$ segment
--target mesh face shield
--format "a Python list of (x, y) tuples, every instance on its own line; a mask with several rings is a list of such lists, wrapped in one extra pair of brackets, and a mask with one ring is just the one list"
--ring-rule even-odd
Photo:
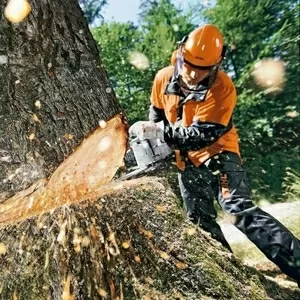
[[(215, 64), (217, 65), (207, 67), (203, 67), (194, 65), (186, 60), (185, 59), (183, 55), (182, 50), (183, 45), (181, 45), (178, 51), (175, 67), (174, 73), (174, 77), (178, 80), (178, 82), (182, 89), (187, 91), (188, 92), (201, 92), (206, 90), (210, 88), (213, 82), (211, 82), (211, 78), (215, 76), (219, 68), (220, 64), (221, 63)], [(186, 83), (184, 79), (183, 80), (184, 75), (183, 77), (184, 68), (186, 71), (187, 69), (190, 74), (201, 71), (206, 71), (207, 73), (204, 78), (199, 79), (199, 82), (197, 82), (191, 85), (191, 84)]]
[[(191, 100), (200, 101), (204, 101), (206, 97), (208, 91), (211, 86), (215, 80), (219, 66), (219, 64), (215, 66), (207, 67), (203, 67), (195, 66), (185, 60), (182, 51), (182, 46), (181, 44), (178, 50), (177, 55), (174, 72), (172, 77), (168, 85), (167, 85), (165, 93), (168, 94), (178, 93), (182, 92), (185, 96), (185, 101)], [(190, 66), (191, 70), (196, 69), (208, 71), (207, 75), (203, 78), (196, 84), (191, 85), (187, 85), (184, 81), (182, 76), (184, 68), (188, 68)]]

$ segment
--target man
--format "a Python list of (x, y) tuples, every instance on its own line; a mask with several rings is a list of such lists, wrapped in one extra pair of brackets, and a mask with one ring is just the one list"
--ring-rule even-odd
[(225, 48), (222, 34), (214, 25), (205, 25), (196, 29), (181, 41), (176, 52), (176, 61), (173, 57), (172, 65), (162, 69), (156, 74), (153, 84), (149, 117), (150, 122), (137, 122), (130, 129), (130, 133), (144, 139), (150, 139), (158, 137), (168, 143), (175, 151), (178, 173), (179, 186), (188, 218), (194, 223), (200, 226), (226, 247), (230, 248), (216, 220), (216, 212), (214, 208), (214, 200), (216, 197), (223, 211), (234, 216), (234, 225), (248, 237), (259, 249), (285, 273), (299, 282), (300, 278), (300, 241), (286, 228), (278, 221), (252, 203), (247, 178), (242, 164), (239, 150), (237, 130), (233, 124), (232, 117), (237, 98), (235, 86), (229, 76), (219, 69), (225, 54)]

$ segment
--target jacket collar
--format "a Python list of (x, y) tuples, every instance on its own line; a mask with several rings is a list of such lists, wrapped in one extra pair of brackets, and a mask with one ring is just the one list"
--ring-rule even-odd
[(209, 78), (204, 79), (199, 85), (199, 90), (191, 91), (187, 90), (187, 94), (186, 92), (185, 94), (179, 83), (179, 80), (173, 75), (169, 80), (167, 84), (165, 89), (164, 94), (169, 95), (176, 95), (182, 98), (184, 98), (184, 103), (190, 100), (197, 101), (202, 102), (200, 101), (205, 101), (209, 88), (207, 87), (209, 80)]

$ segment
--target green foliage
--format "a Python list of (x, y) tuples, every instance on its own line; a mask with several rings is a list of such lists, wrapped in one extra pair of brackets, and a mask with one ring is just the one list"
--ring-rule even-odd
[(300, 179), (299, 164), (298, 166), (298, 171), (292, 168), (287, 168), (286, 171), (286, 175), (285, 177), (282, 185), (285, 190), (284, 193), (284, 195), (287, 199), (298, 200), (300, 199)]
[(102, 19), (103, 21), (103, 16), (101, 15), (101, 11), (103, 7), (107, 4), (107, 0), (79, 0), (79, 3), (82, 9), (89, 25), (93, 24), (94, 21), (98, 19)]
[(188, 21), (191, 14), (184, 14), (172, 4), (171, 0), (161, 0), (159, 1), (153, 1), (155, 4), (142, 14), (144, 16), (140, 19), (141, 25), (141, 30), (144, 34), (144, 43), (146, 52), (152, 59), (154, 64), (153, 67), (155, 71), (162, 67), (166, 66), (170, 60), (171, 55), (177, 42), (183, 38), (188, 32), (192, 30), (195, 26)]
[[(113, 86), (116, 92), (117, 97), (129, 119), (130, 123), (147, 118), (152, 82), (155, 74), (159, 69), (168, 65), (170, 61), (171, 54), (175, 48), (176, 41), (180, 40), (186, 33), (195, 26), (187, 22), (187, 16), (183, 15), (169, 0), (162, 0), (160, 1), (154, 1), (155, 5), (151, 6), (143, 15), (140, 20), (140, 27), (135, 26), (131, 23), (106, 23), (93, 30), (93, 34), (101, 49), (101, 58), (104, 66), (107, 71)], [(141, 53), (147, 57), (149, 61), (149, 67), (145, 69), (139, 69), (132, 65), (129, 58), (130, 54), (136, 52)]]
[(94, 38), (99, 42), (101, 58), (104, 66), (108, 73), (111, 82), (115, 90), (116, 95), (129, 119), (134, 121), (142, 118), (146, 119), (146, 113), (148, 102), (151, 79), (153, 75), (150, 70), (145, 70), (143, 71), (136, 68), (130, 63), (129, 58), (130, 53), (138, 50), (143, 39), (142, 34), (133, 24), (129, 23), (124, 24), (120, 23), (112, 23), (110, 24), (105, 24), (93, 30)]
[(265, 153), (263, 152), (259, 153), (253, 146), (253, 156), (244, 157), (244, 161), (251, 184), (252, 193), (254, 200), (260, 200), (262, 197), (270, 202), (282, 201), (293, 200), (291, 199), (297, 200), (297, 197), (292, 197), (292, 195), (284, 192), (289, 190), (293, 182), (298, 182), (295, 180), (291, 180), (292, 176), (287, 176), (287, 170), (292, 169), (299, 168), (299, 165), (295, 164), (295, 158), (298, 155), (297, 150), (292, 150), (288, 153), (280, 150)]

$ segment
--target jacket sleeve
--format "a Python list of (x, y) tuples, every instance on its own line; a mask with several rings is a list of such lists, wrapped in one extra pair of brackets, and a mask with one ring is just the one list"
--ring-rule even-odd
[(220, 137), (231, 129), (233, 125), (231, 118), (227, 126), (215, 123), (194, 122), (188, 127), (181, 126), (181, 121), (177, 122), (172, 126), (165, 126), (165, 141), (173, 147), (173, 148), (185, 151), (197, 150), (203, 148), (212, 144)]
[(163, 76), (161, 70), (160, 72), (159, 70), (154, 79), (152, 87), (151, 95), (150, 99), (151, 103), (149, 110), (149, 120), (155, 122), (159, 122), (163, 120), (165, 121), (166, 120), (166, 116), (165, 115), (162, 96), (163, 86)]
[(164, 123), (166, 123), (166, 118), (165, 114), (164, 109), (162, 109), (158, 108), (153, 105), (150, 105), (149, 112), (149, 120), (155, 122), (159, 122), (163, 120), (164, 120)]

